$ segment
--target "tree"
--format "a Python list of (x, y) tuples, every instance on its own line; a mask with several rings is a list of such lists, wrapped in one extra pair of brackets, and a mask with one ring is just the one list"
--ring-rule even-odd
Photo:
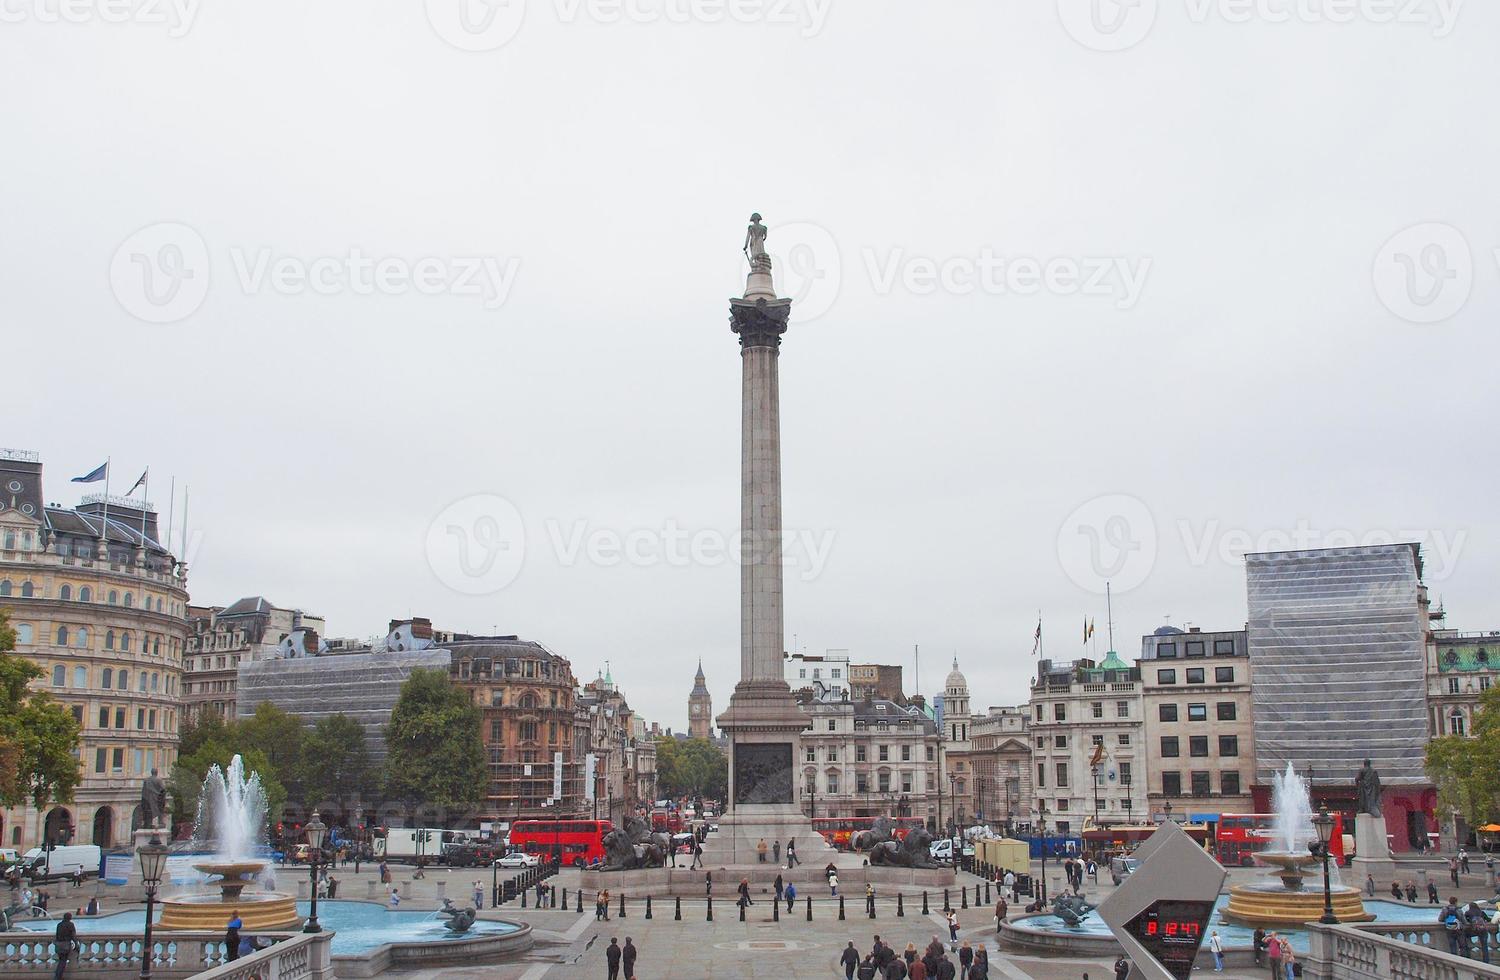
[(303, 744), (301, 782), (309, 805), (320, 805), (331, 801), (344, 814), (368, 796), (371, 780), (370, 760), (363, 727), (354, 719), (340, 713), (318, 721), (306, 736)]
[(293, 800), (305, 800), (305, 793), (300, 778), (307, 730), (301, 718), (282, 709), (269, 702), (261, 702), (250, 717), (241, 719), (234, 724), (236, 744), (246, 749), (254, 749), (261, 752), (271, 772)]
[(454, 686), (445, 670), (428, 668), (414, 670), (404, 683), (385, 732), (388, 753), (385, 769), (385, 789), (388, 799), (405, 801), (410, 807), (420, 802), (449, 810), (469, 809), (481, 799), (487, 779), (480, 732), (481, 712), (470, 701), (466, 692)]
[(1453, 735), (1430, 740), (1427, 747), (1426, 768), (1438, 789), (1440, 805), (1444, 811), (1458, 810), (1471, 826), (1481, 826), (1500, 818), (1500, 688), (1493, 687), (1482, 694), (1471, 730), (1473, 737)]
[(81, 778), (79, 761), (73, 754), (78, 747), (80, 726), (71, 713), (45, 692), (30, 689), (29, 682), (44, 675), (42, 669), (27, 659), (12, 654), (17, 639), (4, 610), (0, 610), (0, 805), (17, 806), (28, 802), (40, 812), (50, 802), (69, 803)]
[(723, 799), (727, 794), (727, 758), (717, 745), (707, 739), (686, 739), (665, 738), (657, 741), (656, 773), (659, 790), (665, 797), (689, 796), (695, 798)]

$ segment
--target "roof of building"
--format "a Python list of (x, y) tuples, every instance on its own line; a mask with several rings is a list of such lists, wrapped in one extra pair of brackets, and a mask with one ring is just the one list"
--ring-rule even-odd
[(1152, 635), (1159, 636), (1181, 635), (1184, 631), (1171, 625), (1165, 625), (1155, 629)]
[(217, 613), (220, 618), (266, 613), (272, 610), (275, 606), (262, 596), (253, 596), (239, 599)]
[(1488, 634), (1479, 636), (1437, 637), (1437, 665), (1439, 673), (1486, 671), (1500, 669), (1500, 635)]
[(907, 720), (918, 723), (922, 726), (924, 732), (935, 734), (937, 730), (935, 722), (920, 711), (914, 708), (908, 708), (886, 699), (872, 698), (851, 702), (856, 721), (894, 721)]
[(695, 683), (691, 693), (692, 696), (708, 696), (709, 692), (706, 687), (706, 680), (703, 672), (701, 658), (697, 670), (695, 677)]
[(967, 689), (967, 680), (963, 673), (959, 670), (957, 658), (955, 653), (952, 669), (945, 681), (945, 689), (958, 688), (962, 688)]

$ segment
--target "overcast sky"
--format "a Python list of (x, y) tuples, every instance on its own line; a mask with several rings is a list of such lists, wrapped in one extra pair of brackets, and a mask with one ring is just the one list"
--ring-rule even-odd
[(569, 658), (581, 680), (611, 662), (615, 678), (645, 717), (681, 728), (698, 657), (721, 710), (738, 672), (738, 570), (724, 547), (739, 528), (740, 359), (725, 300), (744, 289), (742, 238), (752, 209), (765, 215), (779, 288), (796, 299), (781, 356), (785, 524), (795, 536), (785, 583), (787, 648), (907, 665), (921, 644), (923, 693), (933, 693), (956, 651), (978, 707), (1025, 700), (1039, 613), (1048, 657), (1077, 657), (1086, 616), (1105, 634), (1104, 578), (1115, 581), (1116, 646), (1128, 659), (1162, 622), (1238, 629), (1246, 619), (1242, 551), (1396, 539), (1422, 540), (1430, 585), (1459, 629), (1500, 629), (1495, 491), (1500, 220), (1495, 115), (1500, 9), (1479, 2), (1234, 0), (968, 2), (631, 0), (535, 0), (337, 4), (82, 0), (59, 20), (54, 0), (7, 0), (0, 30), (0, 240), (5, 408), (0, 444), (43, 453), (48, 499), (74, 504), (81, 488), (65, 482), (112, 456), (118, 493), (149, 464), (157, 506), (188, 484), (192, 599), (222, 605), (252, 593), (325, 616), (332, 636), (383, 634), (388, 619), (422, 614), (444, 629), (521, 634)]

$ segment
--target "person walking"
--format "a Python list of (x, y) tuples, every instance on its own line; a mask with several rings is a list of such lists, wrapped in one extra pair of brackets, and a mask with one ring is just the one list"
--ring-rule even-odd
[(1214, 972), (1223, 972), (1224, 967), (1223, 950), (1223, 944), (1218, 932), (1215, 929), (1211, 934), (1209, 942), (1209, 947), (1214, 959), (1215, 965)]
[(1368, 874), (1365, 886), (1365, 891), (1367, 896), (1373, 898), (1376, 893), (1376, 884), (1372, 874)]
[(602, 906), (603, 920), (610, 921), (610, 904), (611, 896), (609, 890), (605, 889), (600, 894), (600, 901)]
[(787, 859), (787, 866), (788, 870), (794, 867), (799, 862), (796, 855), (795, 842), (795, 837), (788, 840), (785, 850)]
[(857, 972), (858, 980), (876, 980), (877, 971), (878, 969), (874, 961), (872, 954), (867, 954), (859, 964)]
[(871, 918), (875, 918), (875, 892), (871, 883), (867, 882), (865, 896), (865, 905), (867, 915)]
[(1256, 966), (1262, 966), (1266, 947), (1266, 934), (1263, 928), (1257, 927), (1254, 931), (1252, 939), (1252, 946), (1253, 964)]
[(1296, 955), (1289, 943), (1284, 943), (1283, 956), (1283, 967), (1285, 976), (1285, 980), (1296, 980), (1297, 964), (1297, 960)]
[(979, 980), (989, 980), (989, 968), (987, 948), (982, 945), (976, 949), (975, 956), (975, 964), (974, 969), (979, 972)]
[(748, 878), (742, 878), (737, 888), (738, 897), (737, 904), (742, 909), (753, 903), (752, 902), (749, 895), (749, 885)]
[(950, 942), (957, 942), (959, 929), (959, 921), (955, 910), (949, 908), (946, 913), (946, 918), (950, 933)]
[(909, 942), (903, 951), (902, 956), (909, 968), (911, 964), (917, 960), (918, 952), (914, 944)]
[(400, 906), (401, 898), (398, 886), (391, 886), (388, 897), (388, 905), (391, 910), (395, 910)]
[(1470, 856), (1466, 849), (1461, 847), (1458, 853), (1461, 874), (1467, 874), (1471, 873)]
[(1392, 897), (1399, 901), (1403, 899), (1403, 895), (1399, 882), (1393, 881), (1391, 885), (1391, 891)]
[(929, 976), (926, 964), (922, 959), (913, 959), (908, 965), (908, 980), (928, 980)]
[(1406, 899), (1408, 902), (1415, 903), (1418, 901), (1418, 893), (1414, 881), (1409, 880), (1406, 887)]
[(758, 842), (756, 848), (759, 863), (765, 863), (768, 850), (768, 845), (765, 839), (761, 838)]
[(1006, 920), (1008, 915), (1008, 905), (1003, 894), (997, 901), (995, 912), (996, 928), (996, 934), (1000, 933), (1002, 925)]
[(1491, 922), (1488, 914), (1479, 906), (1477, 901), (1471, 901), (1465, 911), (1466, 929), (1465, 946), (1471, 945), (1469, 939), (1477, 940), (1483, 960), (1486, 964), (1490, 963), (1490, 944)]
[(781, 844), (779, 840), (772, 844), (773, 862), (779, 866), (781, 858)]
[(1120, 955), (1116, 960), (1113, 968), (1114, 972), (1115, 980), (1128, 980), (1131, 967), (1130, 963), (1124, 955)]
[(887, 963), (885, 968), (884, 975), (885, 980), (907, 980), (907, 965), (904, 959), (900, 957), (892, 957)]
[(1016, 876), (1013, 870), (1007, 870), (1003, 880), (1006, 897), (1011, 900), (1015, 900), (1016, 896), (1015, 890), (1016, 880)]
[(331, 874), (327, 880), (326, 885), (327, 895), (328, 899), (335, 899), (337, 890), (339, 883), (338, 879)]
[(1449, 952), (1455, 955), (1463, 955), (1461, 948), (1464, 938), (1464, 916), (1455, 896), (1450, 897), (1449, 901), (1440, 911), (1438, 920), (1445, 930), (1449, 945)]
[(783, 900), (785, 892), (785, 883), (782, 875), (779, 872), (774, 882), (774, 898), (775, 904), (779, 905)]
[(970, 974), (974, 959), (974, 951), (968, 940), (964, 940), (958, 952), (960, 972), (960, 976), (967, 980)]
[(1267, 934), (1266, 947), (1267, 959), (1270, 970), (1271, 980), (1282, 980), (1281, 964), (1283, 942), (1274, 930)]
[(689, 870), (693, 870), (702, 866), (702, 850), (701, 841), (695, 836), (692, 846), (693, 859)]
[(608, 980), (618, 980), (623, 951), (618, 944), (618, 938), (612, 937), (609, 945), (606, 949), (606, 959), (608, 970)]
[(786, 886), (785, 895), (788, 915), (792, 912), (797, 895), (797, 890), (794, 882), (788, 882)]
[(72, 920), (72, 912), (65, 912), (62, 919), (55, 928), (54, 937), (54, 948), (57, 958), (57, 963), (53, 976), (54, 980), (63, 980), (68, 963), (72, 955), (76, 939), (76, 927)]
[(232, 961), (239, 957), (240, 931), (243, 925), (237, 910), (233, 910), (227, 925), (224, 940), (227, 958)]
[(483, 909), (484, 890), (481, 881), (475, 880), (473, 883), (473, 894), (476, 911)]
[(1456, 888), (1459, 884), (1459, 862), (1457, 857), (1453, 856), (1448, 859), (1448, 863), (1450, 878)]
[(929, 970), (929, 980), (956, 980), (956, 971), (953, 962), (945, 955), (940, 954), (936, 961), (936, 971)]
[(835, 872), (828, 876), (828, 882), (832, 897), (837, 897), (838, 893), (838, 882), (837, 873)]
[(622, 951), (622, 961), (625, 979), (632, 980), (635, 976), (635, 965), (638, 954), (638, 948), (634, 946), (632, 938), (627, 935)]
[(851, 939), (841, 954), (840, 961), (843, 968), (846, 980), (852, 980), (860, 965), (860, 958), (853, 941)]
[(1440, 904), (1439, 893), (1436, 884), (1429, 880), (1427, 885), (1427, 889), (1429, 904)]

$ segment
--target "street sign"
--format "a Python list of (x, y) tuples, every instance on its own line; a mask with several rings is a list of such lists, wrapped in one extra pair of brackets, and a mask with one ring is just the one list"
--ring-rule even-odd
[(1098, 912), (1136, 967), (1131, 976), (1157, 980), (1189, 980), (1197, 954), (1211, 928), (1211, 916), (1226, 876), (1225, 869), (1173, 821), (1163, 824), (1133, 855), (1141, 863), (1099, 907)]

